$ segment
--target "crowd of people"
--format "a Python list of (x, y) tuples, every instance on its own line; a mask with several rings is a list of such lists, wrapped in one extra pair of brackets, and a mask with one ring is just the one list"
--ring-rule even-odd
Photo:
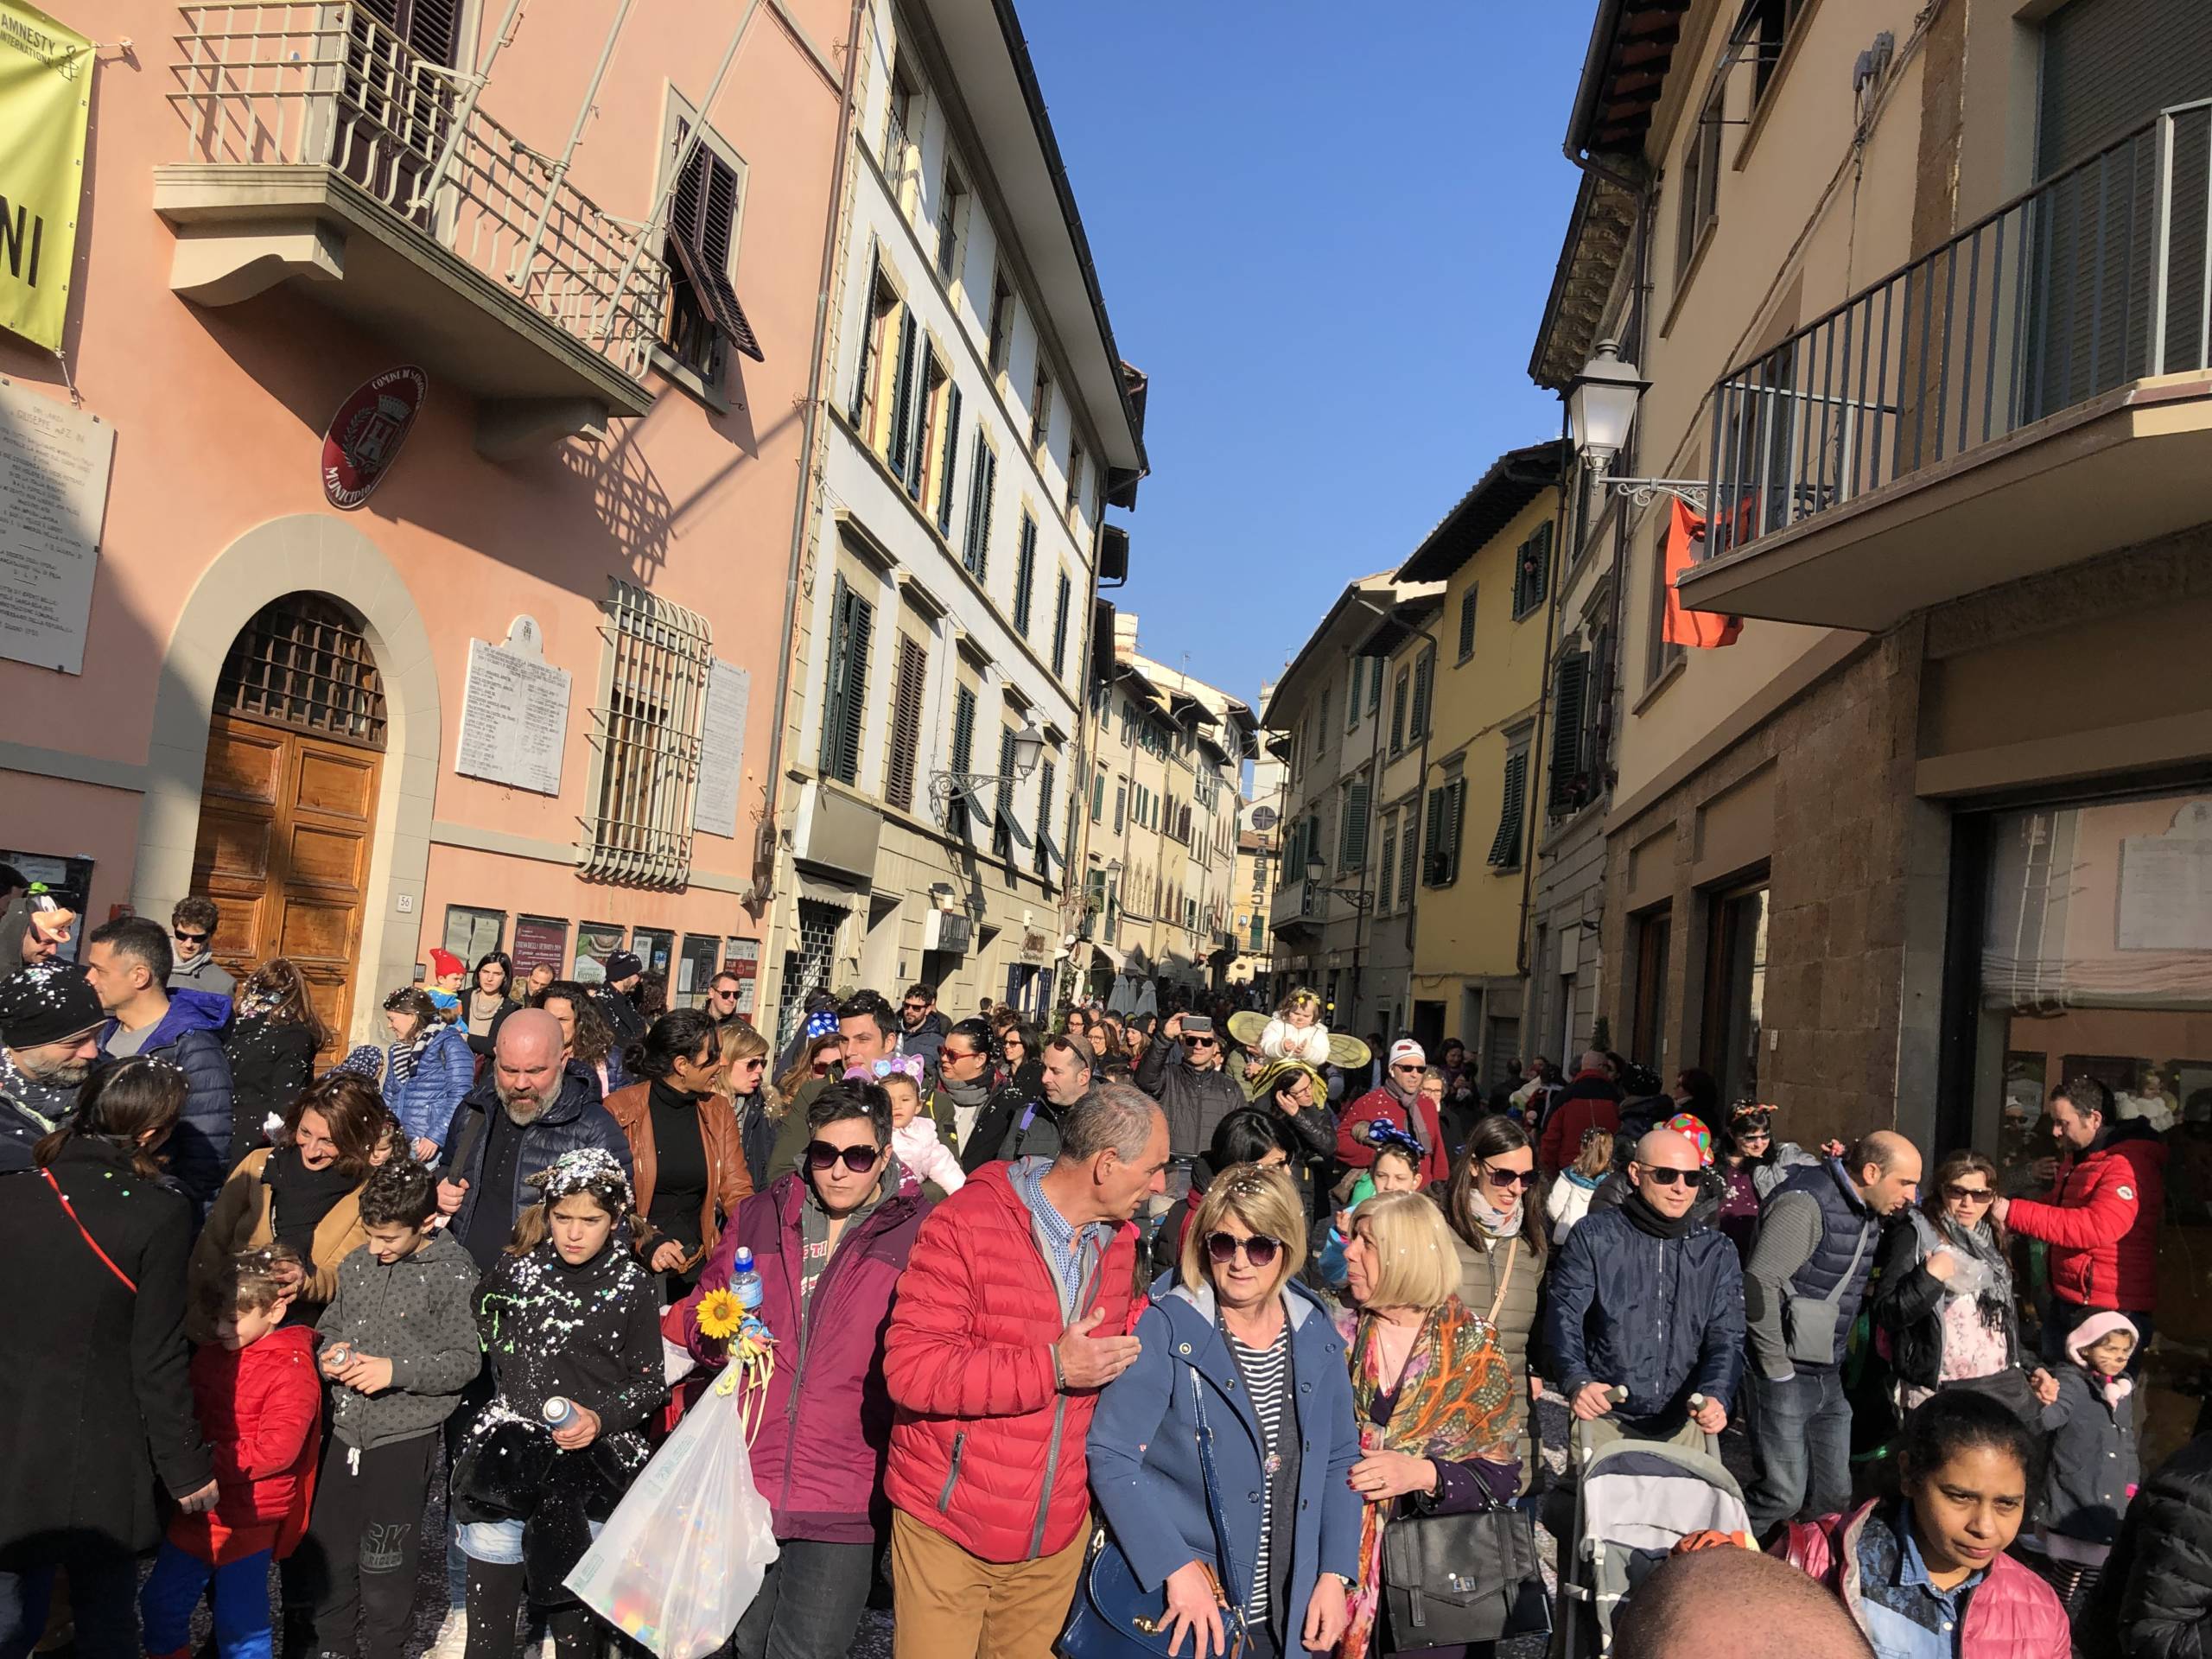
[[(1981, 1153), (1922, 1147), (1892, 1130), (1808, 1147), (1778, 1139), (1776, 1109), (1595, 1050), (1560, 1068), (1384, 1033), (1333, 1039), (1311, 991), (1262, 1015), (1171, 995), (1165, 1015), (938, 1007), (932, 987), (808, 995), (779, 1046), (737, 1011), (742, 982), (718, 975), (690, 1007), (620, 951), (593, 984), (434, 950), (425, 979), (383, 996), (389, 1043), (339, 1052), (293, 963), (218, 967), (212, 901), (90, 928), (0, 866), (0, 1269), (14, 1296), (14, 1363), (0, 1369), (0, 1659), (72, 1641), (86, 1659), (187, 1656), (205, 1601), (219, 1659), (402, 1658), (416, 1618), (424, 1552), (447, 1562), (437, 1659), (493, 1659), (541, 1640), (577, 1659), (628, 1642), (568, 1586), (591, 1541), (732, 1352), (717, 1306), (741, 1288), (776, 1346), (749, 1452), (779, 1552), (730, 1637), (742, 1659), (841, 1656), (886, 1586), (900, 1656), (1122, 1654), (1141, 1629), (1198, 1654), (1478, 1652), (1526, 1623), (1535, 1562), (1504, 1547), (1592, 1458), (1627, 1444), (1713, 1459), (1728, 1435), (1752, 1468), (1741, 1532), (1651, 1552), (1611, 1629), (1621, 1653), (1670, 1653), (1704, 1623), (1794, 1606), (1810, 1651), (1974, 1659), (2212, 1652), (2212, 1435), (2141, 1483), (2133, 1389), (2153, 1326), (2163, 1149), (2087, 1077), (2054, 1091), (2041, 1197), (2011, 1196)], [(1544, 1459), (1544, 1414), (1571, 1425), (1564, 1474)]]

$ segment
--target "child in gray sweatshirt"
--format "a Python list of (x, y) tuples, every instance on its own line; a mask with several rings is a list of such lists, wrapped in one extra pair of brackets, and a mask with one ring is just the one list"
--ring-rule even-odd
[(437, 1214), (434, 1176), (414, 1160), (397, 1156), (372, 1173), (360, 1195), (360, 1217), (367, 1241), (340, 1264), (337, 1291), (318, 1321), (321, 1370), (334, 1390), (332, 1423), (302, 1558), (315, 1604), (315, 1649), (323, 1654), (363, 1654), (366, 1659), (402, 1659), (412, 1618), (422, 1517), (441, 1442), (440, 1430), (481, 1369), (482, 1355), (473, 1313), (478, 1266), (450, 1233), (432, 1225)]

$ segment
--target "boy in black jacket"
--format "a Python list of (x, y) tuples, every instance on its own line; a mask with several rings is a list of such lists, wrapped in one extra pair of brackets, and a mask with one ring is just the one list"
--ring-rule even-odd
[[(321, 1368), (334, 1389), (332, 1427), (303, 1549), (315, 1603), (316, 1649), (322, 1654), (364, 1654), (366, 1659), (401, 1659), (413, 1617), (421, 1520), (444, 1423), (480, 1370), (482, 1356), (474, 1316), (478, 1266), (449, 1232), (432, 1226), (437, 1212), (434, 1176), (412, 1159), (396, 1159), (376, 1170), (362, 1191), (359, 1211), (367, 1242), (340, 1264), (337, 1291), (320, 1319)], [(354, 1636), (357, 1618), (365, 1625), (358, 1650)]]

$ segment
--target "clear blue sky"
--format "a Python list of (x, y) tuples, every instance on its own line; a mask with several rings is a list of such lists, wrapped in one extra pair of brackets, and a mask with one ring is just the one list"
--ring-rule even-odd
[(1121, 353), (1152, 377), (1146, 442), (1153, 469), (1131, 516), (1132, 580), (1114, 601), (1141, 616), (1141, 650), (1247, 697), (1279, 671), (1348, 579), (1398, 563), (1502, 450), (1557, 434), (1559, 404), (1529, 382), (1525, 369), (1579, 177), (1560, 149), (1594, 10), (1593, 0), (1390, 0), (1363, 6), (1306, 0), (1024, 0), (1021, 16), (1093, 251)]

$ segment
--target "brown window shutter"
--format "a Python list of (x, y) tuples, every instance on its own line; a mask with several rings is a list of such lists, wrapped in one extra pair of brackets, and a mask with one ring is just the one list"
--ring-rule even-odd
[(903, 810), (912, 810), (919, 747), (926, 668), (926, 653), (910, 636), (899, 634), (894, 685), (894, 702), (885, 794), (887, 803)]

